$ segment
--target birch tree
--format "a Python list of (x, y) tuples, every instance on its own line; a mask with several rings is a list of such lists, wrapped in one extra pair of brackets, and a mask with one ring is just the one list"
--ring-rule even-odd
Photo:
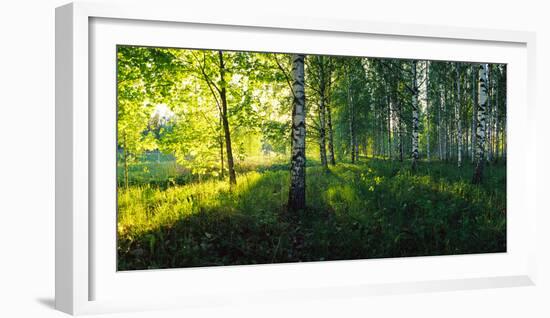
[(485, 111), (485, 153), (486, 161), (489, 162), (492, 160), (492, 110), (493, 106), (492, 103), (493, 91), (492, 93), (493, 75), (490, 64), (487, 68), (487, 103)]
[(425, 90), (426, 112), (426, 120), (427, 124), (426, 135), (426, 151), (427, 159), (429, 162), (431, 156), (430, 151), (430, 108), (429, 87), (429, 70), (430, 62), (426, 60), (425, 73)]
[(412, 169), (414, 172), (417, 168), (417, 163), (419, 155), (418, 146), (418, 127), (419, 123), (418, 100), (417, 73), (417, 61), (415, 60), (411, 62), (412, 78), (412, 131)]
[(292, 141), (291, 176), (288, 207), (292, 210), (304, 209), (306, 205), (306, 173), (305, 169), (306, 161), (306, 156), (305, 152), (306, 148), (306, 125), (305, 121), (306, 113), (305, 107), (304, 72), (304, 64), (305, 56), (300, 54), (292, 55), (292, 92), (293, 96), (292, 109)]
[(473, 104), (472, 111), (472, 125), (471, 132), (472, 130), (472, 135), (471, 148), (472, 146), (471, 157), (472, 163), (475, 163), (476, 144), (477, 124), (477, 109), (478, 97), (476, 89), (477, 85), (478, 77), (478, 71), (475, 65), (472, 65), (471, 69), (472, 77), (472, 106)]
[(462, 165), (462, 128), (461, 115), (461, 111), (460, 78), (460, 63), (456, 63), (455, 67), (456, 75), (456, 89), (457, 97), (456, 106), (457, 128), (457, 149), (458, 147), (457, 156), (457, 162), (459, 169)]
[(476, 141), (477, 141), (476, 150), (476, 157), (475, 168), (472, 181), (473, 184), (477, 184), (481, 183), (483, 176), (483, 172), (485, 164), (484, 151), (485, 153), (485, 141), (486, 113), (486, 109), (488, 101), (488, 83), (487, 74), (488, 64), (480, 64), (479, 67), (478, 93), (479, 99), (477, 114)]

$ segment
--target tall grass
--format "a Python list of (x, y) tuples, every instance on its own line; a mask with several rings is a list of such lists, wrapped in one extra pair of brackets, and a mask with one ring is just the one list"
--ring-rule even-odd
[(210, 179), (205, 181), (162, 187), (150, 183), (118, 190), (118, 265), (120, 270), (135, 269), (328, 260), (493, 252), (506, 251), (506, 189), (505, 166), (488, 166), (486, 183), (479, 186), (469, 184), (472, 168), (468, 166), (458, 169), (453, 165), (439, 162), (421, 163), (417, 172), (413, 175), (406, 164), (373, 159), (357, 164), (341, 163), (326, 170), (319, 166), (307, 167), (307, 210), (289, 213), (285, 207), (288, 196), (289, 169), (276, 166), (239, 173), (236, 187), (230, 192), (227, 180)]

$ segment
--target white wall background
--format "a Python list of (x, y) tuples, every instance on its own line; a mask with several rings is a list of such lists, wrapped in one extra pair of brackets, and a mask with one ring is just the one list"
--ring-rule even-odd
[[(15, 1), (3, 1), (0, 12), (0, 37), (2, 45), (0, 49), (0, 317), (64, 317), (62, 313), (53, 310), (54, 282), (54, 7), (67, 3), (62, 0), (37, 0)], [(550, 114), (550, 107), (545, 94), (550, 83), (546, 73), (549, 69), (550, 47), (550, 21), (544, 1), (530, 1), (467, 0), (455, 1), (403, 0), (365, 1), (340, 0), (336, 1), (305, 1), (279, 0), (273, 1), (211, 0), (207, 1), (190, 1), (189, 10), (216, 10), (230, 14), (231, 10), (247, 10), (251, 14), (265, 10), (305, 17), (310, 16), (395, 22), (537, 31), (537, 71), (538, 143), (539, 211), (539, 249), (540, 253), (538, 286), (534, 287), (375, 297), (266, 306), (259, 305), (219, 308), (205, 308), (182, 312), (170, 311), (111, 315), (114, 317), (174, 317), (179, 316), (234, 317), (306, 317), (313, 316), (332, 317), (378, 316), (437, 317), (550, 317), (550, 276), (548, 272), (550, 265), (550, 241), (546, 229), (550, 224), (547, 214), (550, 205), (544, 201), (549, 173), (548, 163), (541, 159), (548, 156), (546, 121), (542, 120)], [(155, 6), (161, 6), (162, 1), (148, 1)]]

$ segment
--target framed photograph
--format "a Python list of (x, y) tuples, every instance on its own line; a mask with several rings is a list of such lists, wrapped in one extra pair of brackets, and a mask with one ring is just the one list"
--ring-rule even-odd
[(526, 286), (535, 282), (535, 194), (534, 135), (534, 33), (319, 19), (304, 20), (282, 16), (208, 15), (176, 8), (77, 3), (56, 9), (56, 309), (77, 314), (258, 301), (262, 302), (465, 289)]

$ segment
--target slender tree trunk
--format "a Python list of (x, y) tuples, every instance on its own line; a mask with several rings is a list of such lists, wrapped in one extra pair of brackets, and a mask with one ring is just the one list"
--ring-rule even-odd
[(441, 116), (440, 122), (441, 142), (441, 160), (447, 160), (447, 139), (446, 106), (446, 89), (444, 85), (441, 86), (440, 113), (441, 112), (440, 116)]
[(349, 116), (349, 124), (350, 138), (349, 143), (350, 141), (351, 162), (355, 164), (355, 160), (354, 137), (354, 103), (352, 93), (351, 82), (352, 84), (351, 71), (351, 66), (348, 65), (348, 75), (347, 92)]
[(388, 95), (389, 93), (386, 94), (387, 110), (387, 129), (388, 135), (387, 142), (389, 159), (391, 160), (392, 158), (392, 144), (391, 135), (392, 129), (391, 125), (392, 111), (393, 102), (389, 96)]
[(333, 130), (332, 123), (332, 117), (331, 112), (330, 103), (327, 103), (326, 106), (327, 116), (327, 120), (329, 140), (329, 160), (331, 165), (335, 165), (334, 144)]
[(478, 98), (476, 90), (478, 78), (478, 71), (475, 65), (472, 65), (471, 72), (472, 70), (472, 128), (471, 130), (472, 134), (471, 149), (472, 147), (471, 153), (471, 157), (472, 163), (475, 163), (475, 157), (476, 151), (475, 146), (476, 148), (477, 122)]
[(443, 94), (442, 87), (440, 87), (440, 92), (438, 110), (438, 126), (437, 124), (438, 132), (438, 150), (439, 160), (443, 160), (443, 149), (442, 144), (443, 140), (442, 135), (442, 129), (441, 112), (443, 105)]
[(354, 144), (354, 148), (356, 161), (359, 161), (359, 145), (357, 136), (357, 132), (354, 132), (354, 138), (353, 140)]
[(430, 161), (430, 155), (431, 157), (430, 150), (430, 113), (429, 86), (429, 61), (426, 62), (425, 73), (425, 83), (426, 105), (426, 120), (427, 124), (426, 133), (426, 148), (427, 160)]
[[(383, 138), (381, 134), (380, 111), (376, 108), (374, 110), (375, 119), (373, 127), (374, 131), (374, 136), (372, 146), (372, 153), (373, 157), (379, 156), (380, 154), (380, 148), (382, 141), (383, 143)], [(379, 104), (380, 103), (375, 104), (378, 106)]]
[[(502, 143), (501, 148), (501, 159), (506, 160), (507, 152), (507, 128), (506, 113), (503, 113), (503, 119), (501, 127), (502, 134), (501, 143)], [(507, 66), (505, 63), (502, 67), (502, 79), (501, 83), (503, 91), (502, 93), (504, 97), (506, 95), (507, 88), (506, 84), (507, 80), (506, 81), (507, 71)], [(507, 106), (507, 101), (505, 97), (502, 101), (503, 107), (504, 111), (505, 110)]]
[(477, 142), (476, 151), (476, 158), (475, 169), (472, 180), (472, 184), (480, 184), (483, 178), (483, 172), (485, 164), (484, 154), (485, 148), (485, 134), (486, 120), (485, 116), (488, 100), (488, 87), (487, 72), (488, 64), (479, 64), (479, 86), (478, 90), (479, 92), (478, 119), (476, 137)]
[[(223, 151), (224, 146), (223, 137), (221, 133), (220, 133), (219, 137), (220, 155), (220, 179), (222, 179), (225, 177), (224, 158), (224, 149)], [(223, 127), (222, 120), (221, 116), (220, 119), (220, 127)]]
[(492, 111), (491, 113), (492, 108), (492, 104), (491, 100), (492, 96), (492, 76), (491, 67), (492, 66), (488, 65), (487, 72), (487, 103), (485, 113), (485, 145), (486, 159), (488, 163), (492, 160), (491, 137), (491, 126), (492, 122), (491, 119)]
[(398, 104), (398, 108), (397, 106), (398, 111), (397, 116), (398, 122), (397, 126), (398, 132), (398, 141), (399, 161), (402, 162), (403, 160), (403, 154), (404, 148), (403, 141), (403, 137), (402, 116), (402, 105), (399, 101)]
[(297, 210), (304, 209), (306, 205), (306, 156), (305, 152), (306, 148), (306, 124), (305, 120), (306, 116), (305, 101), (304, 78), (304, 62), (305, 56), (300, 54), (294, 54), (292, 57), (292, 85), (293, 99), (292, 122), (292, 141), (291, 176), (288, 207), (291, 210)]
[(332, 77), (332, 60), (329, 60), (329, 63), (327, 73), (325, 79), (327, 82), (327, 91), (325, 95), (326, 101), (325, 105), (327, 122), (328, 138), (329, 156), (329, 160), (331, 165), (335, 165), (334, 142), (333, 129), (332, 120), (331, 99), (332, 87), (331, 89)]
[(461, 107), (460, 84), (460, 63), (456, 63), (455, 67), (456, 71), (456, 84), (457, 92), (456, 90), (457, 96), (456, 95), (457, 114), (457, 162), (459, 169), (462, 165), (462, 134), (461, 111)]
[(319, 79), (319, 94), (320, 92), (319, 101), (319, 139), (320, 155), (321, 163), (324, 168), (328, 168), (326, 150), (326, 135), (325, 118), (325, 100), (326, 94), (325, 90), (326, 86), (325, 77), (324, 60), (323, 56), (319, 55), (317, 57), (318, 61)]
[(321, 165), (325, 168), (329, 167), (328, 166), (327, 162), (325, 132), (326, 132), (325, 127), (325, 115), (324, 102), (320, 102), (319, 111), (318, 118), (319, 116), (319, 127), (320, 125), (319, 132), (319, 150), (321, 162)]
[(417, 61), (413, 60), (411, 63), (412, 75), (412, 128), (412, 170), (416, 171), (417, 167), (417, 163), (419, 155), (418, 144), (419, 146), (418, 137), (419, 137), (418, 130), (419, 119), (418, 104), (418, 99), (417, 76)]
[(469, 157), (470, 155), (470, 126), (468, 125), (466, 125), (466, 131), (464, 135), (464, 149), (466, 150), (464, 154), (464, 157)]
[[(495, 146), (494, 159), (495, 163), (498, 162), (499, 157), (500, 145), (499, 117), (499, 113), (498, 111), (500, 99), (499, 98), (499, 92), (500, 78), (499, 76), (499, 80), (496, 84), (495, 101), (494, 110), (495, 108)], [(500, 76), (500, 69), (498, 69), (498, 73)]]
[(448, 95), (447, 85), (445, 83), (444, 88), (444, 100), (443, 105), (444, 127), (444, 136), (443, 134), (444, 140), (443, 146), (444, 148), (444, 160), (447, 161), (450, 159), (449, 146), (450, 141), (449, 126), (449, 115), (447, 109), (447, 101), (449, 100)]
[(222, 122), (224, 131), (226, 148), (227, 160), (228, 164), (230, 188), (233, 188), (236, 183), (236, 176), (234, 168), (234, 162), (233, 157), (229, 123), (228, 120), (227, 101), (226, 92), (225, 69), (224, 61), (223, 57), (223, 53), (221, 50), (217, 52), (219, 56), (220, 82), (220, 97), (222, 109)]

